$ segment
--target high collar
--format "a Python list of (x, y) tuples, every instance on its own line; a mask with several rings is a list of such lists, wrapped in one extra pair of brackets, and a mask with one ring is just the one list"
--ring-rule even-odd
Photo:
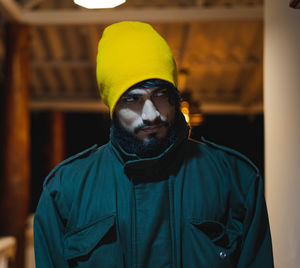
[(112, 137), (110, 143), (112, 150), (120, 162), (123, 164), (126, 175), (132, 179), (139, 180), (159, 180), (167, 174), (171, 172), (181, 159), (181, 153), (176, 153), (181, 150), (178, 149), (183, 146), (187, 139), (189, 134), (189, 128), (185, 121), (183, 121), (177, 138), (174, 143), (169, 146), (165, 151), (158, 155), (153, 157), (146, 158), (142, 158), (134, 154), (127, 153)]

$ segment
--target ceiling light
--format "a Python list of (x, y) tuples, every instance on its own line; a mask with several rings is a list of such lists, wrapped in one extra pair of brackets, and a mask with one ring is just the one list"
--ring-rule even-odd
[(74, 3), (81, 6), (89, 9), (106, 8), (113, 8), (126, 2), (126, 0), (74, 0)]

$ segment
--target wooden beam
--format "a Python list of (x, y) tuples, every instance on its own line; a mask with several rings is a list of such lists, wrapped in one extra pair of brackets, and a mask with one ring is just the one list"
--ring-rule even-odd
[(96, 75), (95, 74), (95, 70), (91, 70), (93, 71), (92, 81), (91, 78), (91, 71), (87, 69), (82, 70), (78, 69), (74, 69), (76, 70), (73, 70), (73, 74), (76, 76), (76, 80), (79, 91), (77, 93), (79, 96), (88, 98), (90, 95), (89, 89), (94, 88), (95, 88), (94, 84)]
[(0, 10), (1, 10), (3, 15), (7, 20), (14, 21), (22, 22), (22, 15), (21, 8), (19, 4), (13, 0), (0, 0)]
[(42, 2), (45, 0), (30, 0), (26, 2), (23, 7), (25, 9), (32, 9), (36, 7)]
[(65, 156), (65, 116), (63, 112), (59, 111), (55, 110), (57, 111), (51, 111), (49, 117), (50, 126), (50, 130), (51, 134), (49, 136), (50, 139), (49, 144), (49, 155), (48, 159), (49, 159), (48, 167), (49, 173), (51, 169), (52, 169), (63, 160), (64, 160)]
[(44, 71), (43, 69), (43, 73), (46, 80), (46, 84), (49, 85), (49, 90), (50, 88), (51, 95), (55, 96), (59, 96), (59, 92), (60, 88), (59, 82), (55, 73), (56, 70), (50, 69), (49, 70), (45, 69)]
[(55, 100), (51, 101), (52, 100), (31, 100), (30, 105), (30, 109), (31, 111), (52, 110), (56, 110), (72, 112), (80, 112), (78, 111), (87, 112), (107, 112), (108, 114), (109, 110), (108, 107), (102, 102), (101, 102), (99, 98), (98, 100), (87, 101), (81, 100), (76, 101), (72, 100), (59, 101)]
[(65, 27), (63, 30), (63, 35), (60, 37), (64, 38), (63, 41), (63, 47), (65, 47), (68, 51), (70, 53), (66, 53), (69, 57), (70, 58), (74, 59), (73, 60), (82, 58), (83, 55), (81, 46), (82, 46), (81, 43), (82, 42), (81, 38), (80, 31), (76, 31), (78, 30), (78, 27)]
[(261, 104), (256, 104), (249, 106), (246, 107), (239, 104), (234, 103), (230, 104), (210, 103), (205, 103), (201, 104), (201, 111), (205, 114), (242, 114), (240, 115), (247, 114), (262, 114), (263, 112), (263, 105)]
[(263, 18), (263, 7), (249, 7), (215, 8), (193, 7), (188, 8), (139, 8), (107, 10), (52, 10), (26, 11), (22, 12), (22, 20), (31, 25), (66, 25), (99, 24), (111, 23), (126, 20), (139, 20), (153, 23), (180, 22), (203, 21), (208, 21), (212, 20), (216, 21), (233, 20), (255, 20)]
[(36, 71), (31, 71), (30, 81), (31, 83), (30, 87), (32, 92), (34, 96), (42, 96), (43, 94), (43, 85), (41, 81), (41, 77), (38, 75)]
[(262, 96), (263, 79), (263, 75), (262, 64), (255, 68), (252, 75), (250, 76), (249, 81), (246, 81), (245, 85), (247, 86), (246, 87), (242, 89), (242, 93), (240, 99), (241, 105), (243, 106), (247, 106), (254, 102), (258, 98), (261, 93)]
[(35, 27), (32, 27), (30, 30), (31, 40), (32, 44), (32, 48), (31, 50), (33, 55), (33, 59), (39, 59), (39, 60), (43, 59), (43, 60), (47, 58), (47, 53), (44, 45), (43, 44), (40, 34), (39, 29)]
[(3, 178), (1, 182), (0, 207), (0, 231), (6, 235), (11, 235), (17, 237), (17, 245), (16, 266), (13, 267), (22, 268), (24, 263), (25, 228), (27, 221), (29, 205), (30, 181), (30, 119), (28, 103), (29, 103), (29, 31), (28, 27), (23, 25), (12, 24), (7, 26), (7, 36), (6, 40), (7, 44), (4, 98), (5, 110), (4, 139)]
[[(77, 69), (84, 68), (95, 68), (95, 57), (88, 60), (84, 59), (66, 60), (41, 60), (39, 59), (33, 60), (31, 64), (32, 68), (79, 68)], [(243, 62), (231, 61), (217, 62), (219, 61), (200, 61), (187, 64), (195, 69), (199, 67), (214, 68), (220, 67), (229, 68), (236, 67), (241, 68), (239, 67), (248, 68), (255, 68), (262, 63), (259, 61), (252, 61), (248, 60)], [(96, 47), (94, 49), (93, 56), (95, 53)]]
[[(89, 60), (80, 59), (76, 59), (74, 60), (33, 60), (33, 62), (31, 64), (33, 68), (80, 68), (93, 68), (95, 64), (95, 63)], [(95, 61), (95, 57), (93, 60)]]
[[(104, 103), (99, 100), (81, 101), (77, 101), (67, 100), (63, 101), (35, 100), (30, 101), (30, 108), (32, 111), (47, 110), (59, 110), (64, 111), (73, 112), (82, 111), (80, 112), (108, 113), (109, 111), (107, 107)], [(212, 103), (202, 103), (200, 109), (205, 114), (263, 114), (263, 105), (260, 103), (245, 107), (237, 103), (228, 104)]]
[(88, 36), (87, 36), (89, 47), (88, 51), (89, 59), (93, 61), (94, 65), (92, 66), (94, 66), (96, 61), (95, 61), (97, 53), (98, 45), (99, 40), (104, 29), (104, 27), (101, 27), (93, 25), (89, 25), (88, 28)]
[(57, 60), (60, 60), (64, 58), (64, 49), (60, 35), (59, 29), (55, 28), (57, 27), (49, 26), (44, 29), (46, 36), (47, 42), (49, 45), (51, 53), (51, 58), (53, 58)]
[(75, 89), (76, 89), (75, 81), (73, 77), (74, 75), (72, 71), (72, 69), (66, 68), (62, 68), (58, 71), (60, 72), (63, 84), (63, 86), (65, 90), (66, 91), (68, 96), (72, 96), (76, 95)]

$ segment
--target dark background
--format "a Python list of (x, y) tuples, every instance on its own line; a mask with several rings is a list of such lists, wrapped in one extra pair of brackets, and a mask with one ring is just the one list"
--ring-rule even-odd
[[(191, 137), (198, 140), (203, 136), (208, 140), (234, 149), (244, 154), (257, 165), (263, 175), (264, 169), (264, 138), (263, 115), (244, 116), (230, 115), (206, 115), (201, 126), (192, 127)], [(101, 145), (106, 143), (109, 139), (110, 117), (106, 114), (84, 113), (65, 113), (66, 129), (66, 158), (83, 150), (95, 144)], [(49, 138), (49, 113), (45, 112), (33, 112), (31, 115), (31, 150), (32, 162), (31, 207), (31, 212), (34, 212), (41, 193), (43, 180), (48, 173), (47, 160), (48, 156), (47, 141)]]

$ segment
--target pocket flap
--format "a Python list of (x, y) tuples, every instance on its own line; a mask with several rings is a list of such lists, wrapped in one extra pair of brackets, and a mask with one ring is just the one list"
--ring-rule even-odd
[(228, 217), (226, 221), (226, 225), (219, 221), (213, 220), (200, 220), (196, 218), (191, 218), (190, 223), (203, 233), (208, 237), (209, 237), (212, 242), (218, 246), (226, 248), (230, 247), (240, 239), (242, 235), (242, 227), (243, 229), (242, 223), (237, 217), (233, 217), (233, 210), (230, 208)]
[(211, 220), (203, 221), (198, 220), (196, 219), (192, 219), (191, 222), (196, 228), (200, 230), (214, 242), (218, 241), (224, 236), (225, 232), (225, 228), (223, 224), (219, 222)]
[(70, 259), (85, 255), (94, 249), (97, 245), (105, 236), (115, 224), (115, 215), (109, 215), (89, 224), (71, 231), (65, 234), (64, 239), (64, 256), (66, 260), (70, 260)]

